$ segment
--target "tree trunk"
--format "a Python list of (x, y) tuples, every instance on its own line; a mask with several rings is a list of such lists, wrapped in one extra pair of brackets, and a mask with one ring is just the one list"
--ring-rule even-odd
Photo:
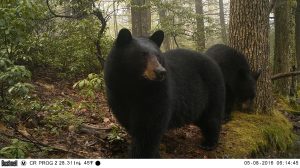
[[(300, 0), (297, 0), (297, 5), (295, 15), (295, 37), (296, 53), (297, 65), (297, 69), (300, 70)], [(298, 82), (300, 81), (298, 77)]]
[(255, 106), (256, 112), (263, 113), (271, 113), (273, 107), (272, 84), (270, 79), (271, 75), (271, 68), (269, 58), (269, 0), (230, 0), (230, 12), (229, 35), (229, 45), (239, 50), (246, 55), (252, 70), (262, 69), (262, 73), (257, 83), (257, 93), (255, 101)]
[(113, 0), (113, 15), (114, 29), (115, 37), (117, 37), (118, 33), (118, 29), (117, 16), (116, 1), (117, 0)]
[(149, 34), (151, 27), (151, 17), (150, 4), (150, 0), (132, 0), (131, 3), (131, 11), (132, 29), (132, 34), (135, 36), (149, 36)]
[(203, 5), (202, 0), (195, 0), (195, 5), (197, 17), (196, 20), (197, 28), (195, 38), (196, 36), (196, 49), (199, 51), (204, 51), (205, 47), (205, 35), (204, 22), (204, 18)]
[(273, 10), (276, 3), (276, 0), (270, 0), (269, 5), (269, 12), (270, 14)]
[(223, 0), (219, 0), (219, 10), (220, 14), (219, 12), (220, 17), (221, 33), (222, 40), (224, 44), (227, 44), (227, 38), (226, 27), (225, 20), (224, 11), (224, 7)]
[[(297, 4), (296, 0), (290, 0), (289, 3), (289, 18), (288, 16), (289, 24), (289, 45), (290, 43), (289, 48), (290, 48), (289, 52), (290, 62), (289, 61), (290, 66), (290, 68), (289, 66), (290, 71), (296, 71), (297, 64), (296, 49), (295, 32), (295, 26), (296, 28), (295, 21), (295, 13)], [(291, 90), (297, 90), (297, 77), (293, 78), (291, 78), (290, 83), (290, 91)], [(293, 96), (296, 97), (298, 97), (297, 92), (294, 93), (297, 93)], [(295, 87), (293, 88), (291, 88), (291, 87)], [(294, 81), (294, 85), (293, 83)]]
[[(293, 29), (293, 25), (290, 20), (291, 20), (290, 17), (292, 17), (291, 10), (291, 0), (278, 0), (276, 1), (277, 5), (275, 5), (275, 37), (274, 58), (274, 63), (273, 72), (274, 74), (283, 73), (289, 72), (291, 65), (290, 63), (292, 59), (291, 50), (292, 42), (295, 38), (291, 38)], [(288, 95), (289, 91), (289, 86), (290, 80), (283, 79), (281, 80), (274, 81), (276, 93), (277, 92), (283, 95)]]
[[(159, 18), (162, 30), (165, 30), (163, 29), (168, 26), (166, 25), (170, 23), (167, 23), (166, 16), (166, 9), (158, 7), (158, 10)], [(163, 43), (163, 47), (165, 50), (169, 50), (171, 49), (170, 42), (170, 37), (169, 35), (165, 33), (165, 37)]]

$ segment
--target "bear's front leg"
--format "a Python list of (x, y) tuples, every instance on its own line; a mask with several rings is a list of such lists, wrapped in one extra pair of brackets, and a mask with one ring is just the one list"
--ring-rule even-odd
[(166, 104), (164, 100), (158, 99), (151, 100), (153, 101), (149, 101), (145, 104), (139, 105), (146, 108), (136, 109), (131, 115), (131, 124), (129, 128), (132, 139), (131, 147), (129, 157), (132, 158), (160, 158), (159, 151), (160, 143), (162, 136), (166, 130), (168, 125), (171, 114), (169, 112), (169, 108), (168, 104)]
[(144, 135), (133, 137), (132, 138), (132, 142), (129, 157), (132, 158), (160, 158), (159, 150), (160, 142), (160, 136), (151, 136), (145, 132)]

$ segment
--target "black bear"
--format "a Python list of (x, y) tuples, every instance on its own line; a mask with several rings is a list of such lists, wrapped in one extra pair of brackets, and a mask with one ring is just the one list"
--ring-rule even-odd
[(253, 103), (253, 100), (256, 95), (256, 84), (257, 80), (260, 75), (261, 71), (255, 72), (250, 71), (250, 67), (245, 56), (240, 52), (233, 48), (223, 44), (216, 44), (208, 49), (206, 52), (207, 55), (211, 57), (217, 62), (220, 67), (222, 71), (225, 82), (226, 90), (226, 95), (225, 116), (224, 118), (225, 122), (229, 121), (231, 118), (231, 113), (234, 107), (240, 107), (242, 104), (245, 105), (243, 110), (250, 111)]
[(190, 123), (195, 124), (201, 128), (204, 139), (200, 146), (207, 150), (211, 150), (215, 148), (218, 142), (219, 136), (225, 105), (225, 86), (221, 70), (215, 62), (210, 58), (196, 52), (182, 49), (178, 49), (162, 53), (159, 49), (163, 41), (164, 35), (163, 31), (156, 31), (153, 35), (148, 38), (141, 38), (133, 37), (128, 29), (121, 29), (113, 47), (110, 52), (105, 63), (104, 76), (108, 103), (113, 113), (119, 122), (126, 130), (130, 134), (132, 139), (129, 157), (136, 158), (153, 158), (160, 157), (159, 152), (160, 141), (165, 131), (172, 128), (176, 128)]

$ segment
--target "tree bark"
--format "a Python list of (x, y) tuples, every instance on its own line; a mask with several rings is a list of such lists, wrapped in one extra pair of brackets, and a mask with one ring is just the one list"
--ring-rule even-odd
[[(300, 0), (297, 0), (297, 5), (295, 15), (295, 38), (296, 52), (297, 68), (299, 72), (300, 68)], [(300, 81), (299, 79), (298, 77), (298, 81)]]
[(223, 0), (219, 0), (219, 10), (220, 14), (219, 12), (220, 20), (221, 30), (221, 34), (222, 40), (224, 44), (227, 44), (227, 38), (226, 27), (225, 20), (224, 11), (224, 7)]
[(117, 16), (116, 1), (117, 0), (113, 0), (113, 15), (114, 29), (115, 37), (117, 37), (118, 33), (118, 29)]
[(202, 0), (195, 0), (195, 5), (197, 17), (196, 20), (197, 28), (195, 37), (196, 39), (196, 49), (199, 51), (204, 51), (205, 47), (205, 35), (204, 18), (203, 5)]
[[(290, 4), (291, 0), (287, 1), (288, 0), (277, 0), (277, 4), (279, 4), (275, 6), (275, 37), (274, 58), (273, 74), (284, 73), (289, 72), (289, 68), (291, 67), (290, 63), (291, 57), (290, 52), (291, 48), (291, 40), (292, 40), (290, 32), (292, 28), (292, 26), (290, 20), (291, 15), (290, 13), (290, 9), (291, 5)], [(289, 86), (290, 80), (283, 79), (281, 80), (274, 81), (276, 93), (277, 92), (283, 95), (288, 95), (289, 91)]]
[(256, 70), (261, 69), (263, 70), (257, 83), (257, 92), (255, 101), (254, 105), (257, 112), (270, 114), (272, 110), (273, 106), (273, 102), (271, 76), (271, 68), (269, 60), (269, 0), (230, 0), (230, 12), (229, 35), (229, 44), (230, 46), (239, 50), (246, 55), (247, 58), (252, 70)]
[[(158, 5), (158, 10), (159, 18), (162, 30), (163, 28), (163, 31), (166, 26), (167, 28), (167, 23), (168, 25), (166, 18), (166, 9), (162, 8), (159, 6)], [(167, 34), (165, 34), (165, 37), (163, 43), (163, 47), (165, 50), (169, 50), (171, 49), (170, 36)]]
[(135, 36), (149, 36), (149, 34), (151, 27), (151, 17), (150, 4), (150, 0), (131, 0), (131, 11), (132, 29), (132, 34)]

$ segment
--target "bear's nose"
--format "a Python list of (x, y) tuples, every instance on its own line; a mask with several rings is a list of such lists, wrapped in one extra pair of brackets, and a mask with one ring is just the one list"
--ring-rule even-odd
[(166, 75), (166, 69), (162, 67), (160, 67), (154, 70), (156, 76), (156, 80), (157, 80), (161, 81), (165, 79)]

